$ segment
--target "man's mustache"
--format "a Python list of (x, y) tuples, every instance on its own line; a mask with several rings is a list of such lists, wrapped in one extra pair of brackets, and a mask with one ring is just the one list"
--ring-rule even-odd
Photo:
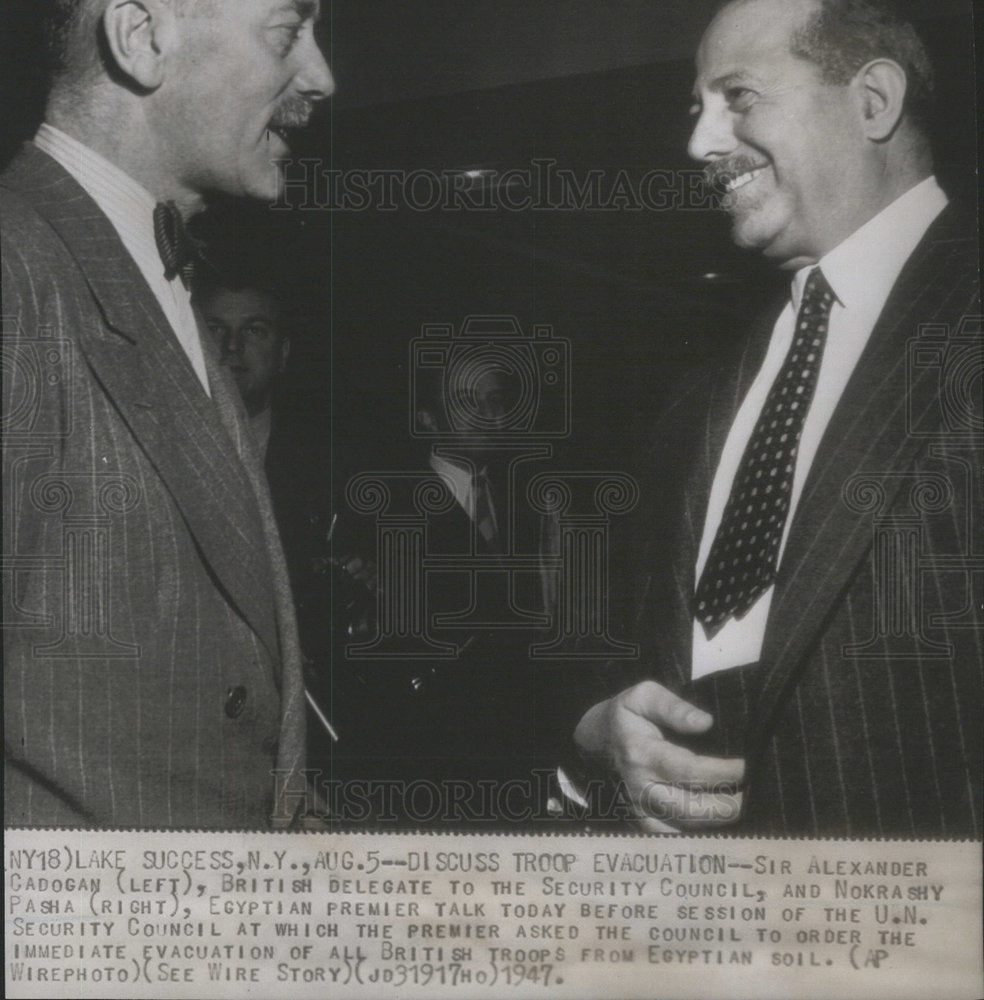
[(301, 128), (307, 126), (313, 114), (313, 104), (307, 99), (300, 95), (292, 95), (284, 100), (275, 111), (270, 121), (270, 127), (275, 128)]
[(762, 162), (754, 159), (746, 154), (737, 154), (734, 156), (709, 164), (703, 171), (705, 182), (716, 194), (721, 195), (725, 194), (725, 185), (730, 181), (763, 166)]

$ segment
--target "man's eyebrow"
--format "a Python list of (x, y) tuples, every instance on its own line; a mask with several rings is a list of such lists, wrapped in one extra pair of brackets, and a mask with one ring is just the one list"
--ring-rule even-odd
[(750, 74), (743, 70), (736, 70), (718, 77), (711, 82), (709, 89), (716, 92), (722, 92), (732, 86), (754, 82), (755, 78)]
[[(713, 92), (722, 92), (732, 86), (753, 82), (755, 78), (745, 70), (733, 70), (716, 78), (707, 85), (706, 90)], [(695, 101), (700, 101), (703, 88), (698, 79), (693, 88), (691, 95)]]
[(303, 19), (316, 19), (320, 14), (320, 0), (288, 0), (278, 8), (282, 11), (291, 11), (295, 12)]

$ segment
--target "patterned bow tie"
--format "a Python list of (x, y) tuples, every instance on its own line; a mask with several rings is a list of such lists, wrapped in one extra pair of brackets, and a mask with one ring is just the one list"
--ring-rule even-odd
[(160, 202), (155, 206), (153, 218), (155, 240), (164, 268), (165, 278), (169, 281), (179, 275), (186, 288), (190, 287), (196, 265), (204, 261), (202, 253), (203, 244), (189, 233), (181, 214), (173, 201)]

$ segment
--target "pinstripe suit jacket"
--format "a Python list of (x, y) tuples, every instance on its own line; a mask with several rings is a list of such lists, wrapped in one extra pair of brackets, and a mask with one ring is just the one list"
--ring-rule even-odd
[(649, 463), (653, 478), (646, 527), (653, 537), (638, 590), (637, 633), (646, 640), (641, 668), (715, 714), (715, 734), (698, 748), (748, 758), (748, 783), (741, 827), (748, 832), (813, 835), (980, 836), (981, 826), (981, 692), (984, 580), (981, 477), (980, 319), (977, 235), (952, 204), (938, 218), (903, 269), (821, 443), (790, 529), (759, 664), (691, 683), (693, 572), (713, 476), (730, 426), (763, 356), (777, 312), (766, 317), (737, 356), (691, 382), (667, 410)]
[(267, 828), (273, 811), (274, 768), (303, 745), (303, 694), (289, 596), (266, 491), (234, 388), (211, 358), (209, 400), (139, 270), (96, 205), (58, 164), (29, 143), (0, 179), (3, 247), (4, 456), (5, 814), (7, 825), (89, 825), (122, 827)]

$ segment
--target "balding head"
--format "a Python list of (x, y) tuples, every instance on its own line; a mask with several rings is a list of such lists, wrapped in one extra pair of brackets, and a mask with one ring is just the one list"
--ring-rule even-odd
[(331, 94), (334, 84), (314, 36), (314, 23), (320, 12), (320, 0), (54, 0), (47, 32), (54, 78), (46, 118), (126, 171), (157, 197), (175, 200), (186, 212), (195, 210), (209, 191), (274, 199), (282, 186), (280, 166), (289, 153), (287, 130), (305, 125), (315, 104)]
[[(70, 89), (77, 89), (91, 83), (99, 73), (107, 69), (106, 60), (105, 40), (102, 35), (101, 20), (110, 0), (49, 0), (44, 17), (44, 29), (47, 57), (53, 89), (63, 93)], [(212, 0), (170, 0), (176, 11), (181, 14), (190, 4), (207, 4)]]
[[(899, 5), (891, 0), (786, 0), (786, 6), (795, 11), (798, 25), (789, 39), (792, 54), (816, 64), (826, 83), (844, 85), (868, 62), (881, 58), (895, 61), (905, 73), (907, 82), (904, 111), (913, 125), (923, 132), (932, 115), (935, 85), (933, 67), (925, 46), (911, 23), (902, 15)], [(737, 4), (753, 2), (755, 0), (722, 0), (718, 10)]]
[(827, 82), (844, 85), (866, 64), (876, 59), (888, 59), (898, 64), (905, 73), (907, 82), (904, 111), (914, 125), (922, 129), (931, 117), (934, 92), (934, 73), (927, 50), (912, 25), (902, 18), (893, 4), (879, 0), (815, 0), (801, 29), (793, 35), (792, 45), (794, 54), (817, 64)]

